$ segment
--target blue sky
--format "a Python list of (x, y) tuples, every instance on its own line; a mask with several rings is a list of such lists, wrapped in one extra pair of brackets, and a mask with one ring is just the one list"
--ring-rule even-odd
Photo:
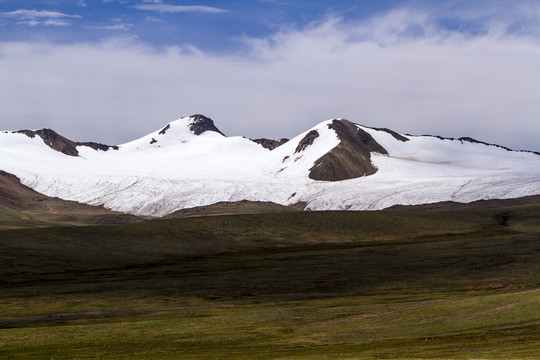
[(48, 39), (54, 41), (65, 41), (96, 40), (120, 31), (138, 36), (141, 40), (160, 45), (169, 45), (187, 43), (194, 43), (206, 49), (223, 48), (223, 42), (228, 46), (234, 45), (234, 38), (245, 36), (266, 36), (282, 26), (301, 25), (316, 21), (331, 13), (353, 18), (368, 16), (379, 11), (383, 11), (397, 2), (384, 0), (359, 2), (349, 1), (271, 1), (201, 1), (188, 2), (184, 1), (106, 0), (83, 1), (69, 0), (33, 1), (5, 0), (0, 2), (1, 15), (4, 29), (0, 35), (3, 39)]
[(176, 45), (182, 46), (191, 45), (208, 52), (221, 53), (242, 50), (244, 37), (264, 37), (288, 27), (301, 27), (324, 19), (329, 16), (339, 17), (344, 21), (355, 21), (381, 13), (400, 5), (401, 1), (391, 0), (365, 1), (276, 0), (198, 1), (193, 2), (156, 0), (64, 0), (32, 1), (0, 0), (0, 22), (2, 29), (0, 40), (48, 41), (58, 43), (65, 43), (87, 41), (98, 41), (104, 38), (114, 36), (130, 36), (157, 47)]
[(73, 139), (120, 143), (145, 134), (180, 116), (203, 113), (214, 118), (219, 128), (227, 134), (254, 137), (291, 137), (328, 118), (343, 117), (370, 126), (388, 127), (403, 132), (452, 136), (470, 136), (512, 147), (540, 151), (540, 1), (461, 1), (401, 1), (395, 0), (361, 1), (254, 0), (250, 1), (68, 0), (19, 1), (0, 0), (0, 128), (9, 129), (50, 127)]
[(472, 34), (481, 33), (490, 22), (505, 21), (509, 30), (515, 33), (533, 31), (528, 26), (538, 19), (538, 14), (528, 13), (527, 9), (535, 9), (535, 2), (505, 1), (406, 1), (392, 0), (362, 1), (340, 0), (336, 1), (302, 0), (289, 1), (285, 0), (189, 1), (145, 0), (0, 0), (0, 40), (46, 41), (58, 43), (66, 43), (86, 41), (96, 41), (113, 36), (130, 36), (155, 46), (192, 45), (204, 51), (221, 53), (241, 50), (242, 39), (246, 37), (266, 37), (285, 28), (298, 28), (321, 21), (331, 16), (338, 17), (344, 22), (358, 22), (396, 9), (407, 8), (421, 12), (429, 11), (436, 16), (432, 19), (442, 28)]

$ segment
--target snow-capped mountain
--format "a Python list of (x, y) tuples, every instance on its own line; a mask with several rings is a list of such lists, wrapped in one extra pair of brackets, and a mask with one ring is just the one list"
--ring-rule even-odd
[(452, 200), (462, 202), (495, 198), (509, 198), (540, 194), (540, 153), (516, 151), (467, 138), (453, 139), (431, 136), (402, 135), (387, 129), (370, 128), (341, 119), (334, 119), (323, 122), (290, 140), (249, 139), (242, 137), (227, 137), (216, 128), (213, 121), (200, 114), (175, 120), (162, 128), (137, 140), (116, 146), (71, 141), (50, 130), (0, 132), (0, 169), (18, 176), (22, 183), (46, 195), (93, 205), (102, 205), (113, 210), (142, 215), (162, 216), (180, 209), (213, 204), (222, 201), (268, 201), (284, 205), (303, 203), (310, 210), (376, 210), (399, 204), (409, 205)]

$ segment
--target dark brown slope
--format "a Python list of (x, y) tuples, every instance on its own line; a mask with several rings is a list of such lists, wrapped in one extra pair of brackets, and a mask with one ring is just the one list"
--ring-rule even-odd
[(15, 175), (0, 170), (0, 228), (13, 227), (27, 227), (72, 224), (107, 224), (130, 223), (141, 221), (137, 217), (111, 211), (101, 207), (97, 207), (49, 197), (39, 193), (22, 184)]
[(238, 214), (272, 213), (288, 212), (293, 211), (299, 211), (304, 210), (305, 204), (301, 203), (289, 206), (286, 206), (271, 202), (253, 201), (243, 200), (236, 202), (220, 202), (210, 205), (179, 210), (165, 217), (166, 218), (180, 218), (198, 216), (225, 215)]
[(451, 201), (447, 201), (427, 204), (413, 205), (396, 205), (385, 209), (382, 211), (450, 211), (473, 210), (500, 209), (508, 207), (512, 207), (528, 205), (540, 204), (540, 195), (534, 195), (525, 197), (506, 199), (501, 199), (479, 200), (467, 203), (463, 203)]
[(111, 146), (93, 142), (75, 142), (62, 136), (50, 129), (35, 130), (37, 131), (29, 130), (23, 130), (15, 131), (15, 133), (21, 133), (26, 135), (31, 138), (37, 136), (41, 137), (45, 144), (55, 150), (70, 156), (78, 156), (77, 146), (87, 146), (92, 148), (95, 150), (107, 151), (111, 149), (118, 150), (118, 146)]
[(371, 152), (375, 152), (387, 154), (386, 150), (372, 138), (370, 134), (362, 130), (348, 120), (335, 120), (327, 126), (335, 131), (340, 141), (338, 145), (316, 161), (314, 165), (310, 170), (309, 177), (314, 180), (333, 181), (345, 180), (374, 174), (377, 170), (371, 162)]

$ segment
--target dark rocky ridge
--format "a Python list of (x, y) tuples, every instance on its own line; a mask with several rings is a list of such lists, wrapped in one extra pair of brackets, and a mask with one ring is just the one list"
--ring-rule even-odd
[(304, 150), (310, 145), (312, 145), (315, 139), (320, 136), (318, 132), (316, 130), (312, 130), (305, 135), (305, 136), (299, 143), (295, 150), (295, 154), (300, 152)]
[(289, 141), (289, 139), (285, 138), (277, 139), (279, 140), (271, 139), (262, 138), (258, 139), (250, 139), (250, 140), (259, 144), (265, 148), (271, 150), (272, 150), (280, 146)]
[[(503, 149), (507, 151), (515, 152), (530, 153), (538, 155), (540, 155), (540, 152), (528, 150), (517, 150), (513, 149), (500, 145), (486, 142), (474, 139), (475, 138), (467, 137), (462, 137), (458, 138), (450, 137), (445, 137), (437, 135), (421, 135), (419, 136), (433, 137), (437, 138), (441, 140), (459, 141), (462, 142), (460, 143), (467, 142), (486, 145), (487, 146), (491, 146)], [(405, 134), (408, 136), (418, 136), (420, 135)]]
[[(225, 136), (214, 124), (213, 120), (203, 115), (199, 114), (195, 114), (190, 117), (193, 118), (192, 122), (189, 127), (192, 132), (196, 135), (200, 135), (206, 131), (213, 131)], [(161, 131), (165, 131), (168, 129), (166, 128)]]
[(107, 145), (99, 143), (91, 142), (77, 142), (77, 145), (80, 146), (86, 146), (91, 148), (95, 150), (107, 151), (112, 149), (113, 150), (118, 150), (119, 148), (118, 146), (114, 145)]
[(374, 174), (377, 170), (370, 161), (370, 152), (377, 152), (383, 154), (389, 154), (386, 150), (372, 138), (370, 134), (362, 130), (348, 120), (336, 120), (327, 126), (336, 132), (340, 142), (337, 146), (317, 160), (314, 165), (310, 170), (309, 177), (314, 180), (331, 181), (340, 181)]
[(87, 146), (95, 150), (107, 151), (111, 149), (118, 150), (118, 146), (111, 146), (93, 142), (75, 142), (62, 136), (50, 129), (41, 129), (36, 131), (30, 130), (21, 130), (13, 132), (24, 134), (33, 139), (36, 135), (41, 137), (45, 144), (57, 151), (70, 156), (79, 156), (77, 146)]
[[(492, 146), (497, 147), (503, 149), (507, 151), (522, 152), (533, 153), (540, 156), (540, 152), (531, 151), (525, 150), (514, 150), (507, 147), (495, 144), (488, 143), (483, 141), (481, 141), (468, 137), (461, 137), (457, 139), (457, 140), (463, 142), (467, 142), (481, 144), (488, 146)], [(456, 140), (454, 139), (452, 138), (451, 140)]]
[(160, 131), (159, 132), (158, 134), (160, 135), (164, 135), (167, 131), (168, 130), (170, 129), (170, 124), (167, 125), (167, 126)]
[(62, 136), (50, 129), (42, 129), (35, 131), (29, 130), (25, 130), (17, 131), (17, 133), (22, 133), (26, 135), (31, 138), (33, 138), (37, 135), (41, 137), (45, 144), (55, 150), (63, 153), (70, 156), (78, 156), (78, 152), (76, 148), (77, 143)]
[(388, 133), (394, 137), (397, 140), (404, 142), (409, 141), (410, 139), (394, 131), (387, 128), (382, 128), (368, 127), (371, 129), (379, 131), (383, 131)]

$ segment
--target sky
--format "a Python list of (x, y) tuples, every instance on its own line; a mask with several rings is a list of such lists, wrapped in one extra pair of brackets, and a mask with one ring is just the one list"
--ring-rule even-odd
[(389, 128), (402, 133), (439, 135), (449, 137), (467, 136), (517, 149), (540, 151), (540, 0), (450, 0), (446, 1), (406, 0), (351, 1), (289, 0), (184, 1), (155, 0), (0, 0), (0, 130), (51, 128), (73, 140), (119, 144), (138, 138), (181, 117), (199, 113), (211, 117), (221, 131), (230, 136), (280, 138), (293, 137), (327, 119), (344, 118), (368, 126)]

